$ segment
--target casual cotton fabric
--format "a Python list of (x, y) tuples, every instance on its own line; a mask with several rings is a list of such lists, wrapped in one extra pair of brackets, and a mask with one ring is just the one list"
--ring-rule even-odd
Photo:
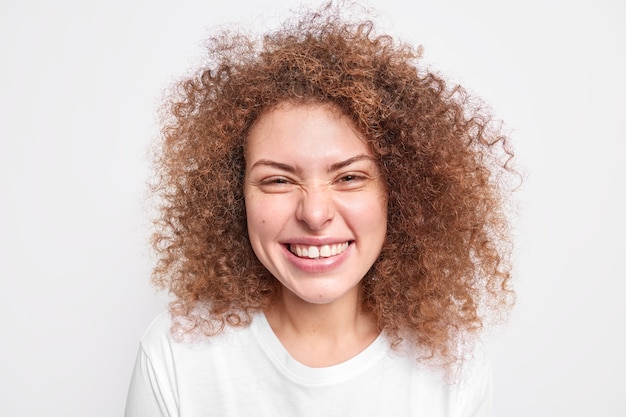
[(276, 337), (263, 314), (257, 314), (249, 327), (228, 329), (224, 334), (196, 341), (181, 342), (174, 340), (170, 332), (171, 316), (163, 312), (150, 326), (142, 338), (128, 394), (125, 416), (209, 417), (252, 416), (319, 417), (376, 416), (479, 417), (491, 416), (491, 371), (482, 359), (473, 359), (465, 364), (459, 380), (449, 384), (439, 372), (419, 365), (414, 357), (392, 350), (385, 336), (381, 335), (367, 348), (357, 356), (341, 364), (323, 368), (310, 368), (294, 360)]

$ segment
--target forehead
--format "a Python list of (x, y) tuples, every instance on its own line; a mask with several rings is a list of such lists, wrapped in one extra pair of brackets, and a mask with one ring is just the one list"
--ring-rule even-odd
[(283, 103), (262, 114), (250, 130), (246, 142), (246, 157), (252, 157), (261, 156), (265, 158), (271, 156), (281, 156), (286, 157), (299, 155), (313, 158), (337, 156), (342, 157), (347, 154), (356, 153), (371, 155), (371, 151), (364, 138), (350, 118), (341, 112), (336, 106), (317, 103)]

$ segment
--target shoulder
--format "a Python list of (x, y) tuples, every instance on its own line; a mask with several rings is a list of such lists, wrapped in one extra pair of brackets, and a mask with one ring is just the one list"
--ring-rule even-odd
[(485, 345), (479, 343), (466, 355), (459, 368), (458, 377), (455, 382), (456, 400), (456, 406), (463, 411), (463, 415), (489, 416), (492, 415), (493, 391), (493, 376), (490, 358)]
[(248, 344), (251, 337), (251, 326), (232, 327), (227, 326), (216, 334), (210, 335), (205, 334), (202, 327), (195, 321), (182, 316), (174, 316), (168, 311), (163, 311), (149, 324), (140, 339), (141, 350), (149, 357), (161, 357), (168, 355), (190, 354), (191, 352), (212, 351), (222, 348), (234, 347), (240, 344)]
[(440, 415), (438, 410), (449, 410), (447, 415), (464, 416), (490, 416), (493, 397), (493, 392), (492, 370), (487, 346), (481, 341), (475, 341), (459, 347), (457, 353), (458, 361), (448, 365), (419, 359), (415, 363), (415, 352), (410, 350), (411, 354), (403, 356), (406, 365), (412, 369), (411, 374), (412, 386), (417, 387), (412, 393), (420, 408), (426, 410), (428, 415)]
[(153, 319), (153, 320), (147, 327), (140, 339), (140, 350), (142, 354), (149, 358), (161, 357), (168, 352), (171, 351), (171, 346), (174, 342), (171, 332), (172, 324), (172, 318), (169, 311), (163, 311)]
[(168, 310), (164, 310), (155, 317), (152, 321), (147, 327), (143, 335), (142, 334), (142, 339), (152, 336), (155, 334), (162, 333), (169, 330), (171, 326), (172, 322), (172, 316)]

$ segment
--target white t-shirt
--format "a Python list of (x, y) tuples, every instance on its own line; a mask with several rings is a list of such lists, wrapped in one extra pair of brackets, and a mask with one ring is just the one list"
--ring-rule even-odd
[(465, 364), (461, 380), (453, 384), (447, 383), (439, 372), (419, 366), (415, 358), (400, 354), (391, 349), (384, 335), (379, 336), (372, 344), (355, 357), (338, 365), (322, 368), (307, 367), (292, 358), (275, 335), (263, 314), (257, 314), (248, 328), (229, 328), (224, 334), (194, 342), (177, 342), (170, 333), (171, 319), (169, 313), (163, 313), (155, 319), (142, 338), (126, 404), (126, 417), (151, 416), (186, 417), (272, 416), (299, 417), (394, 416), (458, 417), (491, 415), (491, 371), (484, 361), (475, 359)]

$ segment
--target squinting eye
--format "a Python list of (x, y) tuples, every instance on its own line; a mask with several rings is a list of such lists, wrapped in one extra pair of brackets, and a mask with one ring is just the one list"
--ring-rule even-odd
[(355, 174), (346, 174), (337, 178), (336, 182), (336, 186), (341, 190), (355, 190), (360, 189), (366, 185), (368, 177), (363, 175)]
[(261, 189), (266, 192), (271, 193), (278, 193), (287, 192), (293, 189), (294, 182), (287, 178), (280, 176), (276, 176), (274, 177), (269, 177), (264, 179), (258, 183)]
[(283, 184), (287, 184), (290, 182), (286, 179), (281, 177), (277, 177), (273, 178), (270, 178), (266, 180), (265, 180), (261, 183), (265, 185), (271, 185), (276, 184), (280, 185)]

